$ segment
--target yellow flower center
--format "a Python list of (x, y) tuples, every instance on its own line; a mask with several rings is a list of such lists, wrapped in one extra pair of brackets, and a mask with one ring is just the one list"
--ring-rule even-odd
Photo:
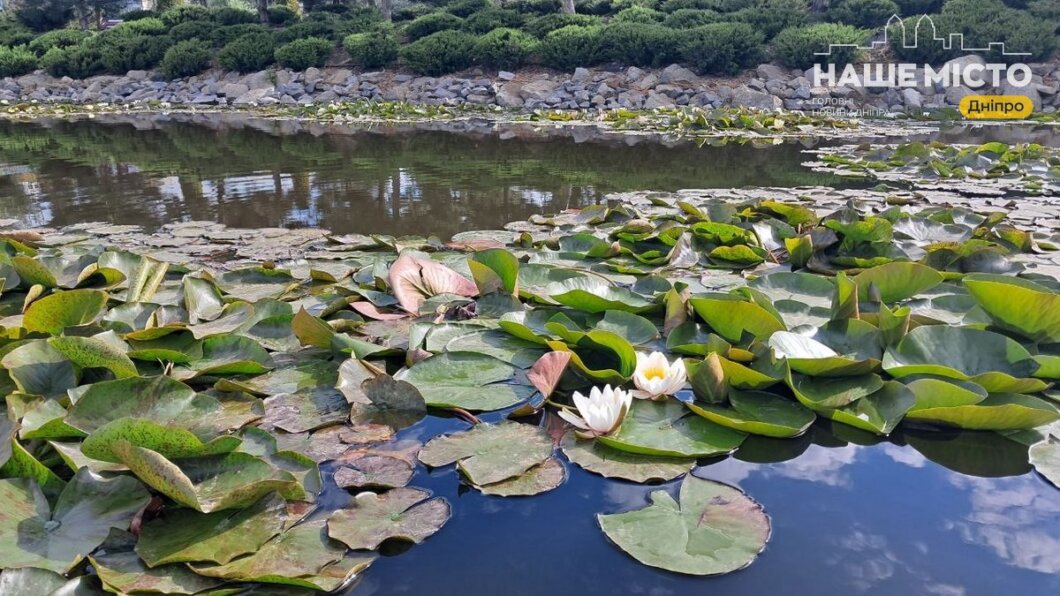
[(667, 374), (667, 370), (663, 368), (659, 367), (653, 367), (647, 368), (644, 372), (644, 376), (647, 380), (664, 379)]

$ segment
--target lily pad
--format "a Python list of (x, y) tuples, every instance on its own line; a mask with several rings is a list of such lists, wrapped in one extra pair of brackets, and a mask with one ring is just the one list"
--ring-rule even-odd
[(601, 529), (620, 548), (645, 565), (691, 575), (718, 575), (741, 569), (751, 564), (768, 542), (771, 532), (770, 522), (762, 507), (738, 489), (724, 484), (687, 475), (682, 483), (678, 503), (664, 490), (651, 493), (652, 504), (645, 508), (623, 513), (597, 516)]
[(886, 381), (881, 389), (850, 404), (834, 409), (821, 411), (824, 415), (833, 420), (880, 435), (889, 435), (917, 401), (915, 396), (907, 387), (896, 381)]
[(1016, 332), (1034, 341), (1043, 342), (1060, 342), (1060, 294), (1032, 281), (1001, 275), (977, 274), (966, 276), (962, 282), (979, 305), (993, 320), (999, 327)]
[(882, 303), (890, 304), (913, 297), (942, 283), (943, 277), (934, 269), (922, 264), (910, 262), (892, 262), (867, 269), (852, 278), (857, 285), (860, 301), (869, 301), (870, 287), (874, 287)]
[(318, 387), (293, 393), (275, 395), (265, 399), (265, 417), (261, 423), (264, 428), (278, 428), (291, 433), (305, 432), (344, 422), (349, 415), (350, 407), (344, 395), (337, 389), (330, 387)]
[(819, 411), (846, 406), (883, 388), (884, 382), (880, 376), (875, 374), (862, 375), (853, 377), (830, 377), (817, 378), (789, 373), (787, 380), (789, 386), (800, 403), (813, 410)]
[(779, 438), (795, 437), (805, 432), (816, 418), (812, 411), (791, 400), (771, 393), (756, 391), (732, 391), (729, 395), (730, 407), (708, 404), (692, 403), (686, 404), (691, 411), (717, 424), (746, 433)]
[(521, 475), (496, 483), (477, 487), (482, 493), (487, 495), (508, 497), (513, 496), (530, 496), (557, 489), (567, 478), (565, 466), (556, 457), (551, 457), (543, 463), (533, 467)]
[(1030, 462), (1038, 472), (1051, 483), (1058, 488), (1060, 488), (1060, 441), (1055, 437), (1050, 436), (1045, 440), (1031, 446), (1029, 450), (1029, 458)]
[(1045, 425), (1060, 419), (1060, 410), (1051, 402), (1028, 395), (1013, 393), (991, 393), (988, 397), (976, 403), (962, 405), (918, 408), (909, 412), (907, 418), (966, 429), (981, 430), (1012, 430), (1027, 429)]
[(67, 328), (84, 325), (93, 322), (101, 315), (107, 302), (107, 293), (96, 290), (71, 290), (52, 294), (33, 302), (24, 314), (23, 325), (28, 331), (59, 335)]
[(618, 431), (610, 435), (598, 437), (597, 440), (612, 448), (631, 453), (682, 458), (711, 456), (729, 453), (736, 449), (745, 438), (746, 434), (716, 424), (689, 412), (681, 403), (675, 401), (657, 402), (636, 399)]
[(441, 529), (451, 516), (451, 509), (447, 500), (441, 497), (431, 498), (430, 492), (414, 488), (397, 488), (382, 494), (363, 492), (355, 497), (352, 507), (335, 512), (327, 521), (329, 536), (356, 550), (375, 550), (387, 539), (400, 539), (418, 544)]
[(428, 442), (419, 453), (419, 460), (426, 465), (436, 467), (456, 462), (462, 473), (475, 485), (488, 485), (521, 475), (534, 466), (542, 463), (552, 455), (553, 445), (548, 435), (538, 427), (507, 421), (503, 421), (495, 425), (479, 424), (468, 431), (437, 437)]
[(352, 406), (351, 421), (356, 424), (370, 423), (375, 424), (385, 424), (395, 429), (405, 428), (418, 422), (427, 415), (427, 407), (423, 397), (415, 386), (405, 381), (399, 381), (387, 376), (381, 376), (363, 383), (362, 390), (369, 404), (356, 403)]
[(529, 397), (532, 392), (530, 387), (504, 383), (511, 379), (515, 372), (515, 367), (490, 356), (476, 353), (458, 352), (448, 352), (427, 359), (416, 364), (394, 378), (410, 383), (418, 389), (429, 406), (448, 408), (455, 407), (473, 411), (495, 410), (511, 406)]
[(787, 330), (785, 324), (772, 313), (758, 304), (735, 296), (719, 294), (708, 297), (692, 297), (689, 302), (696, 314), (721, 336), (732, 342), (742, 342), (745, 333), (762, 340), (768, 339), (774, 332)]
[(218, 587), (223, 583), (218, 580), (197, 575), (183, 565), (163, 565), (150, 568), (141, 560), (134, 549), (137, 543), (137, 537), (123, 530), (113, 529), (103, 545), (89, 559), (100, 579), (107, 588), (118, 593), (127, 594), (132, 593), (195, 594)]
[(381, 452), (370, 451), (353, 457), (343, 457), (342, 466), (335, 470), (334, 476), (335, 484), (342, 488), (394, 488), (406, 486), (413, 476), (415, 471), (414, 465), (409, 461), (403, 458)]
[(695, 459), (691, 458), (684, 459), (631, 453), (610, 447), (598, 441), (578, 439), (572, 430), (564, 435), (561, 445), (564, 455), (573, 463), (584, 469), (608, 478), (620, 478), (639, 483), (671, 480), (687, 473), (695, 464)]

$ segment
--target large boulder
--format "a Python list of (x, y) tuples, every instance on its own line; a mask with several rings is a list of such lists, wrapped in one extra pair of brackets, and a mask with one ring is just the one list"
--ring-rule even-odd
[(275, 90), (272, 86), (265, 88), (251, 89), (242, 95), (235, 98), (231, 103), (233, 106), (241, 106), (256, 105), (262, 103), (265, 98)]
[(536, 79), (522, 85), (519, 91), (520, 98), (525, 101), (530, 100), (545, 100), (552, 96), (554, 91), (559, 85), (559, 83), (546, 79)]
[(659, 78), (662, 83), (667, 84), (692, 84), (697, 82), (699, 78), (694, 72), (689, 69), (676, 64), (672, 64), (661, 71)]
[(782, 100), (767, 92), (761, 91), (757, 91), (745, 85), (741, 85), (733, 90), (731, 102), (733, 106), (767, 110), (773, 110), (782, 108), (783, 104)]
[[(976, 64), (985, 65), (986, 61), (981, 55), (975, 54), (967, 54), (950, 60), (943, 65), (943, 68), (951, 72), (959, 72), (971, 64)], [(971, 86), (972, 89), (980, 89), (985, 86), (985, 83), (982, 85)], [(948, 96), (946, 101), (949, 101)]]

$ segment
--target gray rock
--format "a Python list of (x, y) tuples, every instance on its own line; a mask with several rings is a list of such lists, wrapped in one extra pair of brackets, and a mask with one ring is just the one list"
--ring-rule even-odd
[(348, 78), (353, 75), (352, 71), (345, 69), (330, 69), (323, 75), (323, 82), (332, 86), (337, 86), (346, 84)]
[(522, 86), (517, 83), (511, 82), (501, 85), (498, 89), (494, 100), (498, 106), (506, 108), (512, 108), (521, 107), (524, 103), (522, 98), (521, 91)]
[(220, 90), (220, 94), (228, 98), (237, 98), (247, 93), (250, 89), (247, 85), (240, 83), (229, 83), (222, 86)]
[(571, 78), (572, 81), (583, 81), (590, 78), (591, 74), (589, 70), (583, 67), (579, 67), (575, 69), (575, 70)]
[(665, 84), (684, 83), (689, 84), (697, 82), (699, 78), (694, 72), (677, 64), (673, 64), (663, 69), (659, 76), (660, 81)]
[(190, 103), (195, 104), (212, 104), (217, 103), (218, 97), (212, 94), (203, 94), (201, 93), (194, 96), (190, 101)]
[(923, 107), (923, 95), (916, 89), (911, 88), (901, 89), (900, 95), (901, 95), (902, 102), (907, 108), (919, 110)]
[(946, 104), (957, 106), (964, 97), (969, 95), (973, 95), (976, 93), (969, 88), (964, 86), (959, 86), (955, 87), (950, 87), (946, 89), (944, 95)]
[(634, 87), (639, 90), (645, 90), (654, 88), (659, 82), (658, 76), (653, 73), (649, 73), (635, 82)]
[[(949, 69), (953, 68), (962, 69), (971, 64), (985, 64), (986, 62), (982, 56), (978, 54), (967, 54), (947, 61), (943, 66), (944, 69)], [(985, 85), (972, 86), (973, 89), (980, 89)], [(948, 93), (947, 94), (947, 102), (949, 100)]]
[(546, 100), (560, 84), (546, 79), (537, 79), (524, 84), (520, 87), (520, 97), (524, 100)]
[(635, 66), (630, 66), (626, 71), (626, 79), (630, 82), (635, 82), (640, 80), (646, 73), (645, 71)]
[(782, 98), (788, 98), (794, 96), (793, 92), (784, 81), (777, 79), (771, 79), (766, 81), (765, 88), (768, 92)]
[(1036, 111), (1042, 109), (1042, 99), (1038, 90), (1034, 84), (1030, 84), (1020, 87), (1009, 84), (1005, 79), (999, 89), (1002, 95), (1020, 95), (1029, 98), (1032, 102)]
[(502, 70), (498, 72), (497, 78), (502, 81), (511, 81), (515, 79), (516, 75), (511, 72)]
[(236, 106), (245, 106), (259, 104), (266, 105), (265, 98), (275, 90), (271, 87), (252, 89), (240, 96), (235, 98), (231, 103)]
[(653, 91), (649, 91), (648, 95), (644, 103), (644, 108), (648, 109), (669, 108), (676, 106), (674, 100), (664, 94)]
[(752, 79), (747, 82), (746, 86), (754, 90), (759, 91), (765, 91), (766, 89), (764, 81), (757, 79)]
[(783, 104), (782, 100), (766, 92), (753, 89), (746, 85), (742, 85), (733, 90), (732, 101), (732, 105), (739, 107), (743, 107), (766, 110), (773, 110), (781, 108)]
[(786, 80), (788, 77), (786, 70), (779, 66), (771, 64), (762, 64), (757, 67), (756, 71), (759, 77), (767, 81), (774, 80)]
[(136, 81), (143, 81), (147, 79), (149, 75), (147, 71), (143, 70), (131, 70), (126, 74), (126, 78)]

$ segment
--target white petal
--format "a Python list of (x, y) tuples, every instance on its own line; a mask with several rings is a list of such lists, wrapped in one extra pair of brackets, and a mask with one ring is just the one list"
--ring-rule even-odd
[(559, 409), (558, 414), (559, 416), (576, 427), (585, 430), (590, 430), (589, 425), (579, 416), (567, 410)]

